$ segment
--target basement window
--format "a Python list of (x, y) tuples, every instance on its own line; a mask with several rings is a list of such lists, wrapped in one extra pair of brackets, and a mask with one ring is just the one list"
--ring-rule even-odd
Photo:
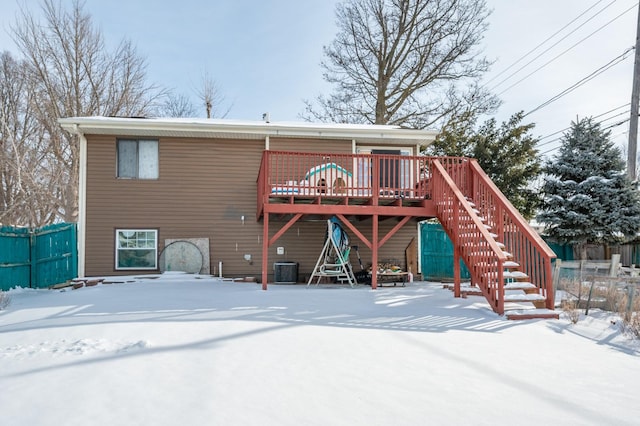
[(158, 231), (154, 229), (116, 229), (116, 270), (140, 270), (142, 269), (153, 270), (157, 269), (157, 235)]
[(158, 179), (159, 173), (158, 148), (158, 140), (143, 140), (121, 139), (117, 141), (117, 177), (127, 179)]

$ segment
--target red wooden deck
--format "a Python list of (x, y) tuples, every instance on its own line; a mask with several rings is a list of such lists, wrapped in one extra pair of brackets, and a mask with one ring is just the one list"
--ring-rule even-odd
[[(371, 265), (378, 264), (378, 249), (411, 219), (438, 218), (454, 244), (454, 261), (456, 277), (456, 296), (459, 296), (459, 258), (463, 259), (470, 271), (474, 284), (478, 285), (494, 310), (500, 314), (504, 313), (504, 288), (503, 265), (507, 257), (496, 241), (503, 243), (512, 256), (517, 258), (523, 270), (546, 299), (545, 304), (548, 309), (553, 309), (551, 262), (555, 255), (495, 186), (474, 160), (467, 158), (360, 154), (306, 153), (266, 150), (263, 155), (257, 182), (257, 220), (263, 219), (262, 284), (267, 289), (268, 250), (288, 229), (305, 215), (317, 215), (327, 218), (334, 215), (372, 251)], [(352, 222), (353, 217), (371, 217), (373, 225), (370, 241)], [(398, 223), (385, 235), (379, 235), (378, 225), (380, 218), (397, 217)], [(276, 234), (269, 239), (270, 220), (271, 216), (288, 219)], [(372, 276), (372, 289), (377, 287), (377, 276)]]

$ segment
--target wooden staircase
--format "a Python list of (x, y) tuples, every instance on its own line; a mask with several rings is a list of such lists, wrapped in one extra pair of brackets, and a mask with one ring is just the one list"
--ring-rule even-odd
[[(513, 256), (502, 242), (496, 241), (497, 246), (501, 249), (507, 260), (502, 263), (504, 284), (504, 314), (507, 318), (512, 320), (525, 319), (559, 319), (559, 314), (553, 310), (546, 309), (546, 297), (541, 294), (539, 289), (536, 285), (529, 281), (529, 277), (525, 272), (521, 271), (521, 265), (513, 259)], [(490, 225), (485, 225), (492, 238), (498, 238), (497, 234), (492, 234)], [(480, 220), (484, 222), (485, 218), (479, 217)], [(479, 213), (474, 207), (473, 211)], [(473, 207), (473, 201), (469, 201)]]
[[(555, 312), (551, 268), (551, 261), (556, 255), (533, 230), (480, 168), (474, 160), (467, 160), (468, 164), (456, 167), (436, 161), (433, 173), (434, 185), (433, 191), (438, 218), (454, 244), (454, 292), (456, 297), (474, 294), (483, 294), (494, 311), (511, 319), (559, 318), (559, 314)], [(464, 261), (471, 275), (471, 283), (463, 288), (460, 280), (459, 259)]]

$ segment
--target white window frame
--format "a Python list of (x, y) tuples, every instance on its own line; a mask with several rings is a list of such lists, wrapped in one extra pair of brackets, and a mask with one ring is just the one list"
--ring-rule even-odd
[[(143, 139), (119, 138), (116, 143), (116, 177), (119, 179), (130, 179), (155, 180), (159, 178), (159, 141), (154, 139)], [(120, 167), (120, 142), (132, 142), (136, 145), (134, 164), (135, 162), (135, 171), (132, 176), (121, 176)]]
[[(140, 229), (118, 228), (115, 233), (115, 270), (158, 270), (158, 229)], [(119, 266), (120, 260), (120, 250), (151, 250), (153, 253), (153, 266), (134, 266), (130, 267), (124, 266)], [(120, 236), (122, 234), (130, 234), (129, 239), (139, 233), (152, 233), (154, 242), (153, 247), (143, 246), (145, 247), (121, 247), (121, 241)], [(146, 242), (150, 240), (144, 239), (138, 240), (136, 237), (136, 243), (141, 241)], [(126, 239), (128, 235), (124, 235)]]

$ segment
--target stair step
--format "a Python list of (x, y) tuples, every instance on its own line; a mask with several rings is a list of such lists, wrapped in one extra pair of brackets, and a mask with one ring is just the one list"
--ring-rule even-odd
[(537, 286), (529, 282), (509, 282), (511, 283), (506, 283), (504, 287), (506, 291), (507, 290), (521, 290), (528, 291), (526, 290), (536, 289), (537, 291)]
[(521, 279), (528, 278), (528, 276), (526, 273), (519, 271), (507, 271), (503, 273), (503, 278), (507, 279), (508, 278), (517, 279)]
[(505, 312), (505, 317), (509, 320), (517, 320), (540, 319), (559, 319), (559, 313), (553, 310), (545, 309), (525, 309), (523, 310), (517, 310)]
[[(529, 277), (528, 275), (518, 270), (504, 270), (503, 273), (503, 279), (508, 280), (523, 280)], [(498, 273), (496, 263), (490, 265), (494, 269), (484, 274), (492, 279), (496, 279), (498, 277)], [(478, 262), (481, 266), (485, 266), (487, 264)]]
[(533, 294), (520, 293), (518, 294), (505, 294), (504, 302), (530, 302), (543, 301), (547, 299), (545, 297), (537, 293)]
[[(513, 261), (508, 260), (503, 263), (503, 268), (504, 268), (508, 270), (504, 272), (516, 272), (511, 270), (521, 267), (518, 263)], [(492, 263), (484, 262), (478, 262), (477, 265), (482, 266), (489, 266), (497, 268), (497, 262)], [(488, 254), (492, 254), (494, 252), (488, 252)], [(514, 277), (510, 277), (508, 278), (512, 278)]]

